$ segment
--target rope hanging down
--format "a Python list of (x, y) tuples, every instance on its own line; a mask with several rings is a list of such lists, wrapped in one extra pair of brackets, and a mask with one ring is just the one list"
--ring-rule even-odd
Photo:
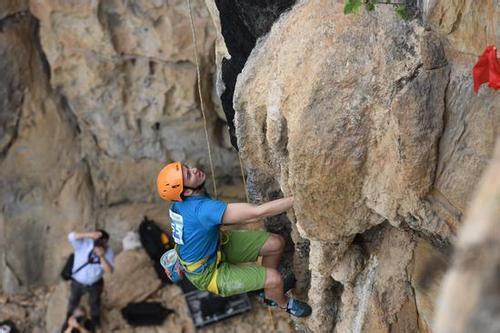
[[(188, 7), (192, 34), (194, 46), (195, 59), (197, 71), (197, 84), (201, 107), (204, 123), (204, 128), (205, 134), (208, 150), (210, 167), (211, 171), (215, 198), (218, 198), (218, 195), (215, 180), (215, 175), (213, 163), (212, 158), (210, 141), (209, 139), (203, 99), (201, 88), (201, 80), (200, 67), (198, 57), (198, 53), (196, 33), (194, 25), (194, 18), (193, 20), (191, 1), (187, 0)], [(250, 202), (245, 177), (241, 156), (239, 152), (238, 153), (239, 161), (242, 179), (244, 187), (247, 202)], [(246, 224), (263, 223), (263, 220), (251, 220), (253, 221), (242, 222), (238, 222), (239, 225)]]
[(196, 35), (193, 17), (192, 12), (191, 1), (187, 0), (189, 12), (191, 28), (194, 46), (194, 51), (197, 73), (197, 84), (201, 107), (202, 117), (203, 115), (204, 127), (205, 134), (208, 150), (209, 160), (211, 172), (214, 191), (215, 198), (218, 198), (217, 188), (216, 186), (214, 169), (211, 151), (211, 147), (207, 128), (207, 124), (201, 87), (201, 79), (200, 66), (198, 56), (198, 51)]

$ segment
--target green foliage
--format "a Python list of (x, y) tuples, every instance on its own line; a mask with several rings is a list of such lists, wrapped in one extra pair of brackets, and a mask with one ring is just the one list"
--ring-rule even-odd
[(344, 10), (344, 14), (346, 14), (357, 13), (359, 10), (362, 4), (362, 0), (346, 0), (345, 3)]
[(391, 2), (390, 0), (386, 0), (383, 2), (379, 0), (345, 0), (344, 11), (344, 15), (355, 13), (357, 13), (363, 4), (367, 11), (371, 11), (375, 10), (375, 6), (383, 4), (390, 5), (394, 6), (394, 8), (396, 15), (405, 20), (409, 20), (411, 16), (406, 6), (402, 4), (395, 2)]
[(368, 0), (365, 4), (365, 6), (368, 11), (372, 11), (375, 10), (375, 1), (373, 0)]
[(405, 20), (408, 20), (410, 17), (410, 15), (406, 6), (402, 5), (397, 5), (395, 9), (396, 14), (401, 18)]

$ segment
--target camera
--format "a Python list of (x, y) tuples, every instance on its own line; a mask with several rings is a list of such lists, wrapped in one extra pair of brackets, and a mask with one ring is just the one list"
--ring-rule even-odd
[(76, 321), (79, 325), (83, 325), (84, 323), (86, 318), (84, 317), (86, 316), (77, 316), (75, 319)]
[(105, 248), (106, 244), (107, 244), (107, 240), (101, 237), (101, 238), (98, 239), (94, 241), (94, 246), (96, 247), (100, 247)]

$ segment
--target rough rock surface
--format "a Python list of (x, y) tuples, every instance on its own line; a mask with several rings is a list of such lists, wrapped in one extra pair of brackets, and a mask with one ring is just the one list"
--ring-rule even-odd
[(144, 250), (138, 250), (122, 251), (115, 259), (115, 269), (113, 273), (105, 276), (104, 280), (106, 293), (103, 302), (105, 306), (121, 308), (126, 306), (130, 301), (142, 301), (159, 289), (161, 285), (161, 281), (157, 277), (150, 259)]
[[(111, 231), (113, 248), (119, 252), (121, 240), (128, 231), (136, 229), (145, 214), (167, 225), (166, 205), (159, 200), (155, 192), (155, 176), (164, 163), (173, 160), (184, 160), (208, 168), (208, 156), (197, 89), (192, 40), (186, 1), (136, 1), (76, 1), (36, 0), (30, 1), (3, 1), (0, 5), (0, 68), (2, 75), (0, 86), (0, 204), (2, 208), (0, 215), (0, 288), (5, 292), (14, 293), (55, 281), (71, 246), (64, 240), (69, 231), (104, 227)], [(210, 98), (213, 88), (213, 51), (215, 34), (209, 14), (202, 2), (193, 1), (193, 12), (202, 67), (202, 84), (217, 181), (221, 192), (227, 198), (242, 198), (239, 163), (235, 151), (229, 148), (225, 121), (215, 110)], [(16, 242), (20, 235), (29, 242)]]
[[(295, 195), (295, 206), (286, 219), (284, 215), (266, 222), (267, 229), (291, 235), (296, 252), (287, 251), (286, 269), (293, 264), (298, 280), (295, 295), (309, 301), (315, 311), (309, 319), (294, 322), (301, 330), (351, 332), (430, 332), (437, 295), (456, 234), (481, 175), (491, 157), (500, 126), (499, 93), (483, 86), (477, 95), (472, 94), (471, 66), (487, 44), (499, 43), (498, 17), (500, 8), (495, 0), (420, 0), (421, 9), (411, 21), (401, 21), (387, 5), (345, 17), (341, 1), (273, 1), (207, 1), (209, 10), (199, 0), (192, 3), (202, 69), (201, 80), (219, 190), (224, 198), (242, 199), (238, 157), (230, 148), (226, 127), (231, 127), (232, 145), (240, 147), (246, 167), (251, 200), (259, 202), (285, 195)], [(112, 235), (111, 245), (117, 253), (121, 250), (121, 239), (147, 215), (167, 227), (166, 206), (155, 195), (154, 177), (163, 163), (178, 158), (209, 168), (208, 164), (186, 1), (126, 0), (63, 1), (57, 0), (0, 1), (0, 291), (0, 317), (10, 317), (32, 333), (56, 329), (67, 296), (61, 284), (47, 301), (47, 292), (33, 287), (53, 284), (71, 247), (65, 240), (68, 231), (105, 227)], [(108, 305), (103, 315), (106, 331), (134, 332), (122, 321), (117, 305), (134, 298), (172, 299), (179, 312), (163, 327), (152, 331), (193, 331), (176, 288), (157, 290), (154, 284), (121, 295), (117, 283), (133, 288), (131, 281), (111, 275)], [(206, 331), (271, 331), (265, 308)], [(139, 270), (118, 269), (140, 279), (155, 281), (143, 255), (132, 251), (118, 256), (117, 260)], [(457, 324), (488, 330), (487, 321), (495, 315), (480, 303)], [(276, 314), (278, 331), (289, 332), (288, 317), (282, 313)], [(450, 275), (463, 271), (469, 279), (469, 271), (458, 258)], [(477, 294), (492, 305), (495, 289)], [(476, 282), (488, 284), (489, 272)], [(218, 73), (212, 64), (216, 57)]]
[[(360, 31), (352, 31), (353, 21), (361, 18), (346, 17), (339, 11), (339, 7), (317, 3), (296, 6), (290, 14), (275, 24), (271, 32), (254, 50), (237, 82), (235, 101), (237, 130), (241, 151), (249, 167), (265, 174), (275, 174), (285, 194), (293, 193), (296, 199), (295, 212), (299, 227), (308, 237), (320, 240), (339, 240), (353, 235), (383, 221), (381, 215), (397, 226), (404, 217), (420, 208), (414, 203), (430, 191), (435, 170), (438, 139), (443, 127), (444, 95), (448, 73), (447, 67), (426, 70), (418, 56), (426, 45), (425, 34), (415, 26), (400, 22), (387, 15), (381, 15), (376, 20), (365, 17), (366, 24), (377, 34), (372, 42)], [(273, 55), (273, 46), (280, 41), (280, 53)], [(383, 52), (375, 45), (385, 45)], [(381, 29), (392, 24), (391, 29)], [(287, 40), (286, 35), (296, 37)], [(364, 57), (352, 57), (356, 53)], [(325, 46), (315, 48), (314, 44)]]
[(3, 75), (0, 92), (2, 125), (0, 181), (2, 189), (0, 193), (2, 209), (0, 214), (1, 234), (0, 242), (2, 289), (8, 292), (24, 290), (28, 287), (53, 280), (68, 250), (69, 244), (61, 245), (60, 239), (65, 239), (65, 234), (75, 227), (84, 228), (89, 226), (91, 213), (90, 181), (86, 165), (79, 160), (79, 144), (72, 116), (64, 111), (60, 97), (53, 94), (49, 84), (44, 58), (36, 39), (37, 34), (36, 21), (29, 13), (22, 12), (3, 19), (0, 35), (1, 71)]
[[(493, 1), (482, 2), (466, 1), (451, 2), (438, 0), (422, 2), (422, 17), (405, 23), (386, 7), (378, 6), (375, 12), (344, 16), (341, 3), (322, 1), (301, 1), (275, 21), (269, 33), (258, 40), (237, 79), (234, 96), (235, 128), (239, 148), (248, 170), (253, 198), (260, 201), (275, 197), (277, 192), (295, 196), (294, 210), (289, 216), (296, 231), (294, 241), (310, 240), (309, 259), (295, 267), (302, 279), (309, 279), (307, 295), (314, 312), (308, 320), (296, 322), (302, 329), (327, 332), (396, 331), (401, 332), (430, 331), (435, 301), (453, 241), (471, 194), (492, 153), (500, 122), (499, 93), (483, 87), (477, 96), (473, 94), (470, 69), (485, 46), (495, 40), (496, 23), (493, 14), (499, 10)], [(230, 50), (245, 42), (233, 43), (229, 26), (219, 19), (225, 43), (220, 53), (232, 58), (241, 55)], [(220, 16), (224, 16), (223, 7), (216, 0)], [(306, 266), (311, 270), (310, 276), (302, 274)], [(440, 266), (429, 275), (429, 267)]]
[(218, 70), (216, 83), (217, 91), (228, 123), (232, 146), (237, 148), (238, 144), (235, 132), (233, 99), (237, 77), (241, 71), (249, 54), (255, 46), (257, 39), (265, 35), (270, 29), (276, 19), (294, 4), (296, 0), (253, 1), (242, 0), (222, 0), (214, 2), (206, 0), (207, 6), (212, 16), (218, 32), (216, 51), (216, 59)]
[[(21, 332), (29, 332), (38, 333), (47, 332), (44, 319), (52, 290), (54, 288), (36, 288), (24, 294), (12, 295), (0, 295), (0, 321), (7, 320), (11, 320)], [(61, 317), (55, 320), (61, 320)]]
[[(181, 290), (178, 286), (170, 285), (159, 290), (148, 297), (147, 301), (161, 302), (163, 306), (174, 310), (176, 312), (168, 316), (162, 326), (146, 327), (131, 327), (123, 318), (118, 307), (108, 307), (102, 314), (101, 332), (146, 333), (177, 332), (193, 333), (197, 332), (216, 333), (221, 332), (247, 333), (254, 332), (263, 333), (273, 331), (273, 322), (277, 332), (288, 333), (294, 332), (290, 317), (282, 311), (272, 311), (272, 318), (267, 307), (253, 300), (252, 305), (252, 311), (242, 316), (236, 316), (225, 321), (208, 326), (202, 329), (196, 330), (190, 316), (188, 308)], [(15, 322), (16, 326), (21, 332), (46, 333), (59, 333), (62, 323), (68, 300), (69, 284), (61, 281), (56, 287), (48, 289), (37, 289), (33, 293), (22, 295), (0, 296), (0, 319), (8, 318)], [(84, 297), (82, 302), (85, 307), (88, 300)], [(125, 292), (132, 291), (126, 287)]]
[(482, 53), (486, 45), (493, 44), (498, 44), (500, 36), (498, 24), (498, 17), (500, 10), (498, 4), (493, 1), (484, 1), (480, 2), (472, 0), (445, 1), (441, 0), (424, 0), (424, 13), (426, 21), (430, 24), (438, 31), (445, 35), (450, 47), (460, 52), (477, 55)]
[(500, 137), (499, 137), (495, 155), (483, 177), (467, 212), (463, 228), (460, 230), (457, 242), (452, 266), (445, 277), (436, 315), (435, 325), (436, 331), (440, 333), (481, 332), (498, 332), (500, 328), (500, 290), (498, 282), (500, 277), (500, 165)]
[[(46, 309), (45, 327), (46, 331), (52, 333), (58, 332), (61, 328), (64, 322), (64, 316), (60, 316), (67, 313), (67, 309), (70, 292), (70, 282), (60, 282), (54, 289), (50, 294), (48, 298)], [(88, 296), (86, 296), (82, 299), (82, 303), (87, 302)]]
[[(36, 286), (52, 285), (60, 281), (59, 273), (71, 248), (65, 237), (72, 230), (90, 230), (102, 226), (111, 233), (111, 245), (117, 254), (121, 251), (121, 239), (131, 230), (135, 230), (145, 215), (168, 227), (167, 206), (157, 198), (154, 183), (157, 172), (165, 162), (179, 159), (210, 169), (197, 90), (192, 38), (186, 1), (148, 1), (95, 0), (89, 1), (30, 0), (7, 1), (0, 1), (0, 291), (2, 299), (0, 320), (12, 318), (26, 332), (53, 332), (59, 328), (66, 311), (67, 289), (60, 283), (48, 302), (33, 297), (33, 302), (19, 305)], [(219, 102), (210, 100), (215, 96), (213, 55), (215, 32), (208, 11), (202, 1), (192, 1), (202, 74), (201, 80), (219, 195), (227, 200), (242, 200), (244, 196), (237, 154), (230, 145), (226, 121)], [(129, 266), (139, 270), (127, 273), (129, 280), (115, 282), (132, 286), (128, 289), (113, 289), (115, 276), (110, 277), (107, 301), (121, 304), (131, 298), (143, 298), (156, 290), (157, 277), (146, 274), (145, 280), (151, 281), (144, 290), (133, 288), (131, 279), (139, 274), (151, 273), (146, 260), (124, 261)], [(184, 317), (166, 325), (168, 331), (194, 331), (184, 307)], [(102, 314), (111, 326), (114, 319), (122, 331), (134, 331), (121, 320), (118, 309), (114, 307)], [(289, 326), (285, 315), (276, 324)], [(240, 319), (241, 324), (248, 328), (252, 325)], [(116, 256), (119, 264), (126, 254)], [(117, 266), (118, 273), (127, 269)]]

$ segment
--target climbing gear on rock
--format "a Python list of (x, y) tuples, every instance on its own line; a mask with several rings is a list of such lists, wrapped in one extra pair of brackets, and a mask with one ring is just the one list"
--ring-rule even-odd
[(181, 195), (183, 191), (183, 183), (182, 164), (179, 162), (174, 162), (167, 165), (162, 169), (158, 175), (157, 180), (157, 190), (161, 198), (165, 200), (176, 201), (182, 201)]
[(311, 307), (306, 303), (290, 297), (288, 300), (286, 307), (279, 307), (275, 301), (268, 299), (264, 298), (263, 300), (264, 304), (268, 305), (270, 308), (274, 308), (278, 307), (285, 310), (285, 311), (293, 316), (298, 317), (305, 317), (309, 316), (312, 312)]

